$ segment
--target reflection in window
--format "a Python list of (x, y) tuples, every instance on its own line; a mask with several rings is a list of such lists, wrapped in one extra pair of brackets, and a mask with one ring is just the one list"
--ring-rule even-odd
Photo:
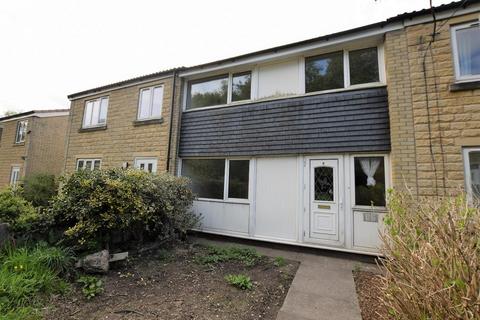
[(232, 79), (232, 96), (231, 100), (234, 101), (249, 100), (251, 96), (251, 72), (246, 72), (248, 73), (233, 74)]
[(15, 139), (15, 143), (21, 143), (25, 142), (25, 140), (27, 133), (28, 120), (24, 120), (22, 121), (18, 121), (17, 124), (16, 134)]
[(249, 175), (249, 160), (229, 160), (229, 173), (228, 198), (248, 199)]
[(186, 109), (191, 109), (209, 106), (227, 104), (228, 85), (228, 75), (224, 75), (217, 78), (195, 82), (190, 83), (189, 88), (189, 103)]
[(379, 78), (378, 60), (377, 47), (351, 51), (349, 53), (350, 83), (351, 85), (378, 82)]
[(326, 90), (340, 88), (344, 87), (343, 53), (342, 51), (341, 51), (339, 52), (331, 53), (319, 56), (307, 58), (305, 62), (305, 70), (306, 92), (310, 92)]
[(469, 76), (480, 75), (480, 27), (478, 24), (469, 27), (463, 28), (456, 30), (456, 38), (458, 66), (459, 67), (458, 74), (461, 76)]
[(191, 179), (193, 192), (200, 198), (220, 199), (224, 199), (224, 188), (225, 166), (225, 159), (184, 159), (182, 162), (182, 175)]
[(385, 176), (384, 157), (355, 157), (354, 163), (355, 185), (355, 205), (372, 206), (385, 206)]
[(478, 205), (480, 198), (480, 151), (470, 151), (468, 154), (470, 176), (471, 190), (471, 196), (474, 203)]

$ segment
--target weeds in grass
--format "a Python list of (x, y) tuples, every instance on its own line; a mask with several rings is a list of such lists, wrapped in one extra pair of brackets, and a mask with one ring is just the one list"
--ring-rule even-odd
[(253, 287), (250, 277), (241, 274), (235, 275), (230, 274), (225, 277), (225, 279), (229, 284), (242, 290), (251, 290)]
[(260, 259), (261, 255), (254, 250), (249, 248), (230, 247), (226, 247), (209, 246), (207, 249), (207, 253), (196, 257), (198, 263), (207, 265), (230, 261), (236, 261), (241, 262), (247, 266), (252, 266), (256, 264)]
[(90, 276), (86, 275), (81, 277), (76, 281), (82, 285), (82, 291), (85, 297), (89, 300), (102, 293), (104, 289), (102, 280), (101, 280), (94, 276)]
[(285, 258), (281, 256), (277, 256), (279, 257), (276, 257), (274, 261), (274, 265), (277, 267), (282, 267), (286, 265), (287, 264)]
[(170, 262), (173, 260), (174, 256), (174, 255), (170, 250), (164, 249), (162, 249), (157, 252), (157, 256), (159, 260), (159, 261), (164, 262)]

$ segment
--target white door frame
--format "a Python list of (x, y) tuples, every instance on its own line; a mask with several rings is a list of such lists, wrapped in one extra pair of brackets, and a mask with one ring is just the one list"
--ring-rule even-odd
[[(303, 179), (304, 183), (304, 200), (303, 207), (304, 205), (303, 226), (303, 242), (307, 242), (332, 246), (345, 247), (345, 211), (346, 205), (345, 201), (346, 187), (344, 160), (344, 155), (319, 155), (317, 156), (306, 156), (304, 159), (304, 175)], [(310, 207), (311, 185), (311, 168), (310, 164), (312, 160), (337, 160), (338, 180), (337, 184), (338, 186), (338, 240), (331, 240), (314, 238), (310, 236), (310, 218), (311, 212)]]

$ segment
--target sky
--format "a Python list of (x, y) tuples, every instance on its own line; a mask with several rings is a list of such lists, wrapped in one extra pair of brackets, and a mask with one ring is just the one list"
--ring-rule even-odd
[[(341, 31), (380, 21), (397, 14), (429, 7), (429, 0), (297, 0), (293, 1), (273, 0), (156, 0), (17, 0), (0, 2), (0, 116), (7, 111), (26, 111), (40, 109), (69, 108), (67, 95), (73, 93), (178, 66), (190, 66)], [(434, 5), (448, 3), (453, 0), (433, 0)]]

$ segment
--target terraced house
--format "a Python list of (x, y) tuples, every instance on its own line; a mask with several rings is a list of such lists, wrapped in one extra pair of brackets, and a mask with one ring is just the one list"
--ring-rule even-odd
[[(194, 211), (202, 216), (201, 231), (244, 238), (362, 253), (376, 253), (380, 242), (378, 234), (386, 208), (388, 188), (408, 189), (418, 196), (443, 196), (465, 188), (473, 201), (480, 188), (480, 89), (480, 1), (470, 0), (400, 15), (379, 23), (227, 59), (135, 79), (73, 95), (66, 169), (135, 165), (142, 169), (149, 165), (141, 159), (156, 159), (157, 172), (168, 170), (190, 178), (198, 198), (194, 204)], [(153, 121), (136, 126), (143, 111), (156, 109), (154, 87), (163, 86), (162, 123), (149, 111)]]
[(63, 168), (68, 114), (68, 109), (66, 110), (52, 110), (30, 111), (0, 118), (0, 188), (8, 185), (15, 186), (24, 178), (37, 173), (44, 173), (58, 175), (62, 172)]

